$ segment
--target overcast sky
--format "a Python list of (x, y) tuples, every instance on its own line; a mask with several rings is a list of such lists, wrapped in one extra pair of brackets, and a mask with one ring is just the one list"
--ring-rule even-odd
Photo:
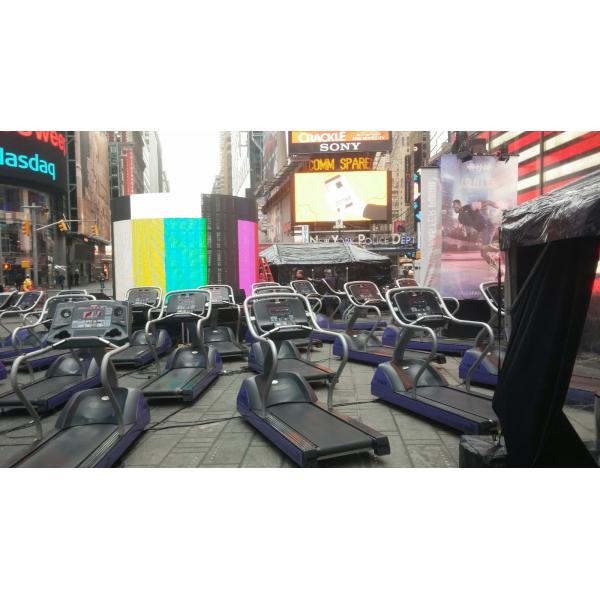
[(171, 192), (188, 195), (192, 198), (197, 197), (199, 202), (202, 193), (211, 193), (215, 177), (219, 170), (219, 131), (169, 131), (159, 130), (163, 161), (163, 168), (167, 175)]

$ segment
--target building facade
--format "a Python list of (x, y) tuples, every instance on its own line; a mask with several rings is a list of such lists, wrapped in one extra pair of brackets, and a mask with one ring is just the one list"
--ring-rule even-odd
[(109, 159), (111, 182), (111, 198), (122, 196), (144, 193), (144, 173), (146, 166), (144, 159), (144, 132), (138, 131), (107, 131), (109, 147)]

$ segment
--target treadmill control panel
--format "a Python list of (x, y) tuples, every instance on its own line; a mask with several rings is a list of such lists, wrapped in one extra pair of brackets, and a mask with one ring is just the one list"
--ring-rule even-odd
[(359, 282), (355, 283), (348, 284), (348, 289), (355, 300), (359, 303), (363, 303), (377, 301), (382, 301), (379, 290), (375, 284), (371, 282)]
[(213, 304), (224, 303), (232, 303), (233, 301), (230, 290), (227, 286), (216, 285), (214, 286), (203, 286), (199, 289), (207, 290), (211, 292), (212, 302)]
[(417, 281), (413, 278), (400, 278), (395, 281), (396, 286), (399, 287), (418, 287), (418, 285)]
[[(62, 302), (57, 305), (48, 334), (48, 340), (52, 343), (71, 338), (74, 342), (65, 347), (80, 347), (76, 338), (103, 338), (116, 344), (121, 344), (128, 341), (131, 325), (130, 319), (131, 315), (127, 302), (108, 300), (81, 300), (69, 302)], [(94, 342), (88, 341), (83, 345), (94, 346)]]
[(276, 332), (271, 339), (288, 339), (300, 337), (306, 337), (307, 331), (301, 327), (309, 327), (309, 322), (306, 313), (306, 308), (300, 299), (296, 298), (282, 298), (280, 299), (270, 299), (258, 300), (254, 303), (253, 308), (257, 326), (261, 332), (266, 333), (278, 327), (286, 327), (285, 331)]
[(166, 315), (172, 315), (182, 313), (193, 313), (200, 316), (206, 312), (206, 306), (209, 296), (208, 292), (201, 290), (192, 290), (194, 291), (176, 292), (168, 294), (166, 301)]
[(159, 292), (156, 288), (150, 287), (144, 287), (140, 288), (135, 288), (129, 291), (127, 297), (127, 301), (132, 305), (147, 305), (156, 306), (158, 302)]
[[(399, 292), (392, 296), (400, 316), (402, 320), (410, 322), (419, 322), (426, 320), (428, 325), (435, 327), (445, 325), (446, 319), (441, 306), (437, 298), (432, 292), (425, 290), (419, 290), (421, 291)], [(435, 321), (439, 319), (439, 324)]]
[(17, 306), (20, 309), (25, 310), (30, 308), (34, 306), (39, 300), (41, 298), (42, 292), (36, 291), (34, 292), (25, 292), (19, 300)]
[(315, 294), (317, 293), (314, 287), (310, 281), (304, 280), (298, 280), (290, 282), (291, 287), (296, 291), (294, 292), (304, 295)]
[(255, 289), (254, 294), (257, 295), (278, 294), (285, 293), (296, 293), (292, 287), (288, 286), (279, 286), (275, 287), (263, 287)]

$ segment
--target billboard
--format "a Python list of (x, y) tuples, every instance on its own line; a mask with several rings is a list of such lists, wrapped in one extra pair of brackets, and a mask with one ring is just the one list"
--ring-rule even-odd
[(124, 298), (128, 288), (144, 286), (158, 286), (165, 292), (178, 289), (194, 288), (208, 283), (206, 218), (201, 218), (199, 202), (166, 193), (133, 195), (112, 200), (114, 274), (116, 298)]
[(392, 131), (289, 131), (288, 136), (288, 149), (290, 155), (303, 154), (333, 153), (346, 152), (386, 152), (392, 150)]
[(50, 188), (64, 194), (67, 186), (67, 144), (64, 132), (50, 131), (0, 131), (0, 180), (15, 180), (15, 184), (22, 185), (29, 185), (46, 189)]
[(501, 161), (494, 156), (474, 156), (471, 160), (463, 162), (454, 155), (444, 155), (441, 159), (441, 190), (442, 194), (441, 211), (442, 245), (441, 268), (441, 294), (462, 299), (481, 299), (479, 284), (496, 278), (500, 261), (498, 235), (503, 211), (516, 206), (518, 170), (517, 160)]
[(390, 220), (390, 177), (388, 171), (359, 171), (351, 172), (298, 173), (294, 174), (294, 223), (344, 222), (385, 221)]

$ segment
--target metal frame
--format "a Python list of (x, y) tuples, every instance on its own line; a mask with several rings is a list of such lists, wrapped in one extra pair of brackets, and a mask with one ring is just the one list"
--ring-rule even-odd
[[(44, 291), (33, 290), (30, 292), (25, 292), (19, 298), (15, 304), (4, 311), (0, 312), (0, 327), (6, 331), (9, 336), (13, 336), (11, 331), (2, 321), (5, 316), (21, 316), (23, 324), (25, 321), (25, 317), (35, 311), (44, 296)], [(25, 293), (33, 293), (38, 294), (38, 297), (34, 304), (24, 309), (20, 309), (19, 305), (24, 297)]]
[[(240, 305), (236, 303), (234, 294), (233, 289), (230, 285), (224, 284), (213, 284), (209, 285), (200, 286), (199, 285), (197, 289), (206, 291), (211, 292), (210, 288), (226, 288), (228, 292), (229, 301), (220, 300), (214, 302), (216, 305), (221, 304), (226, 304), (236, 308), (237, 310), (236, 337), (236, 341), (239, 341), (240, 337), (241, 323), (242, 318)], [(211, 294), (211, 304), (212, 302), (212, 292)]]
[(253, 295), (257, 288), (258, 289), (262, 287), (277, 287), (282, 285), (276, 282), (256, 282), (251, 284), (251, 290)]
[[(145, 337), (148, 345), (151, 349), (157, 370), (157, 375), (160, 376), (162, 372), (160, 366), (159, 359), (155, 345), (151, 339), (151, 333), (154, 333), (155, 340), (159, 340), (156, 331), (156, 326), (158, 322), (172, 321), (176, 317), (190, 317), (198, 320), (196, 326), (198, 339), (203, 353), (206, 357), (206, 349), (203, 342), (203, 332), (202, 327), (203, 323), (209, 319), (212, 311), (212, 293), (208, 290), (200, 290), (196, 288), (192, 289), (173, 290), (165, 294), (163, 303), (158, 317), (147, 322), (144, 331)], [(207, 295), (208, 297), (205, 303), (206, 313), (199, 314), (191, 312), (178, 312), (163, 316), (167, 307), (169, 296), (179, 293), (199, 293)]]
[[(263, 384), (260, 389), (261, 393), (261, 416), (266, 419), (267, 413), (266, 400), (268, 396), (277, 371), (278, 353), (277, 346), (271, 338), (274, 333), (288, 329), (303, 329), (311, 332), (315, 331), (326, 332), (319, 325), (315, 314), (307, 298), (299, 293), (281, 293), (269, 295), (252, 295), (244, 300), (244, 313), (249, 330), (255, 338), (267, 343), (271, 355), (270, 368), (257, 377), (263, 377)], [(270, 301), (279, 299), (299, 299), (304, 305), (310, 326), (279, 326), (269, 331), (265, 332), (257, 326), (255, 318), (252, 314), (253, 310), (249, 304), (262, 301)], [(342, 345), (342, 355), (340, 364), (328, 386), (327, 411), (333, 410), (333, 392), (348, 361), (348, 343), (341, 333), (326, 331), (339, 338)]]
[[(476, 345), (484, 334), (488, 333), (488, 341), (477, 360), (470, 367), (465, 380), (466, 390), (470, 392), (470, 383), (472, 374), (477, 368), (494, 343), (494, 336), (492, 328), (486, 323), (482, 322), (459, 319), (449, 311), (437, 290), (429, 287), (406, 287), (404, 288), (392, 288), (386, 292), (386, 301), (394, 320), (403, 328), (427, 333), (432, 339), (432, 347), (413, 383), (413, 398), (416, 398), (416, 391), (418, 379), (430, 363), (437, 350), (437, 336), (432, 328), (426, 326), (426, 320), (434, 317), (422, 317), (410, 322), (402, 320), (399, 309), (395, 300), (396, 296), (400, 294), (408, 294), (416, 292), (428, 292), (434, 295), (440, 306), (443, 319), (463, 325), (478, 327), (480, 331), (476, 338)], [(394, 294), (394, 300), (391, 299)]]
[(18, 380), (18, 374), (19, 368), (22, 362), (44, 354), (54, 349), (59, 349), (75, 339), (82, 342), (91, 341), (98, 342), (106, 348), (113, 349), (103, 357), (100, 369), (101, 379), (102, 386), (105, 388), (112, 404), (118, 419), (119, 431), (119, 436), (123, 436), (125, 432), (124, 417), (113, 390), (108, 369), (111, 362), (112, 357), (131, 346), (128, 342), (122, 346), (118, 346), (103, 338), (99, 337), (78, 337), (64, 339), (36, 351), (26, 354), (20, 355), (13, 364), (10, 375), (10, 382), (14, 392), (25, 407), (27, 411), (32, 418), (36, 429), (36, 436), (35, 441), (39, 442), (43, 440), (43, 432), (41, 422), (39, 415), (31, 403), (24, 394)]

